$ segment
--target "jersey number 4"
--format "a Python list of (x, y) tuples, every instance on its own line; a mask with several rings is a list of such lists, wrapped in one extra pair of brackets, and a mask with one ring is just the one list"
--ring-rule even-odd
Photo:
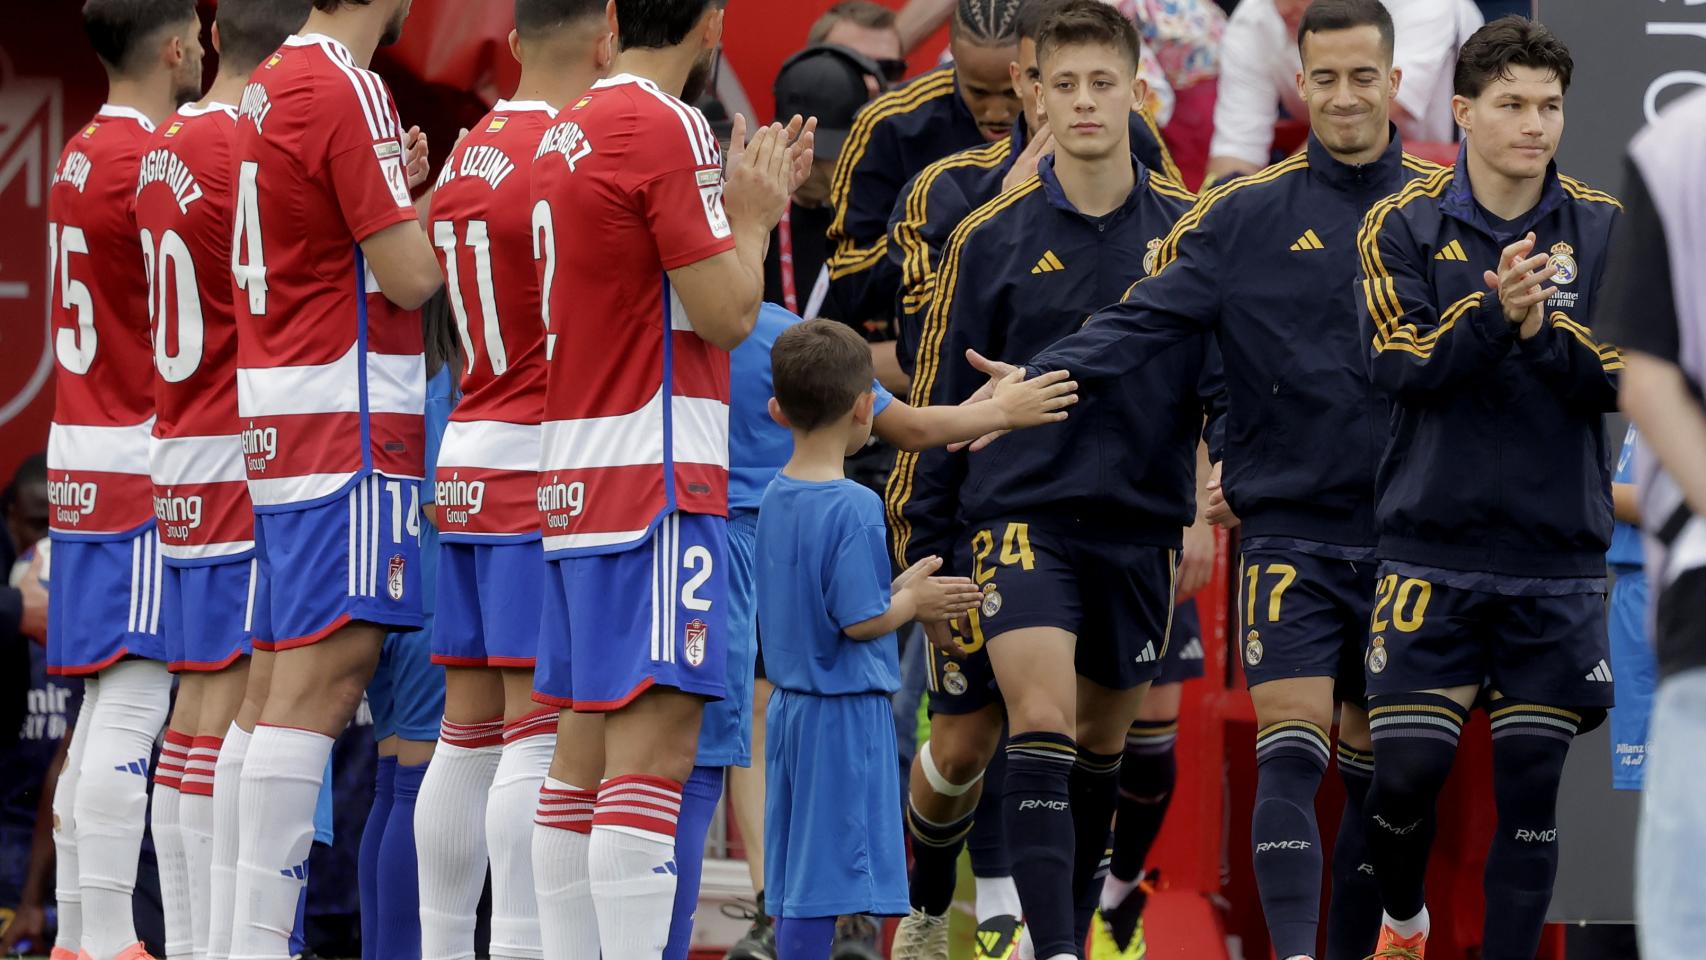
[(236, 286), (247, 293), (249, 315), (256, 317), (265, 316), (267, 308), (266, 266), (259, 209), (258, 162), (245, 160), (240, 166), (234, 223), (231, 267)]

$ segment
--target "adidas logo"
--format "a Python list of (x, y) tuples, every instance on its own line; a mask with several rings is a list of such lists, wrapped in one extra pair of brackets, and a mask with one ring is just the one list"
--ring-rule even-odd
[(115, 765), (113, 769), (119, 772), (126, 772), (146, 777), (148, 774), (148, 762), (147, 758), (141, 758), (126, 763)]
[(1135, 662), (1140, 663), (1147, 663), (1154, 662), (1157, 658), (1157, 654), (1154, 646), (1153, 641), (1146, 641), (1144, 648), (1140, 654), (1135, 658)]
[(1289, 249), (1293, 252), (1310, 251), (1316, 251), (1324, 249), (1323, 243), (1312, 229), (1308, 229), (1300, 238), (1291, 245)]
[(1466, 262), (1468, 257), (1458, 241), (1454, 239), (1434, 255), (1433, 259), (1443, 261)]
[(672, 876), (676, 876), (678, 872), (675, 860), (667, 861), (663, 864), (652, 869), (653, 874), (666, 874)]
[(1592, 671), (1586, 675), (1584, 679), (1591, 682), (1596, 682), (1609, 683), (1613, 682), (1613, 677), (1609, 666), (1606, 660), (1601, 659)]
[(1205, 658), (1205, 652), (1200, 639), (1192, 636), (1180, 650), (1179, 659), (1184, 660), (1201, 660)]
[(292, 867), (284, 868), (279, 871), (282, 876), (299, 880), (306, 880), (307, 876), (307, 863), (303, 862)]
[(1065, 269), (1064, 264), (1052, 250), (1048, 250), (1033, 267), (1030, 272), (1032, 275), (1059, 271)]

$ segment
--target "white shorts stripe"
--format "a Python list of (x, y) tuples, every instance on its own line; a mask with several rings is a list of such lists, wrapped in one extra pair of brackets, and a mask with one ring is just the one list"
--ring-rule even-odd
[(158, 635), (163, 589), (163, 554), (160, 549), (156, 531), (150, 530), (147, 536), (153, 556), (153, 564), (151, 580), (152, 604), (147, 632)]
[(681, 567), (679, 543), (680, 535), (680, 513), (671, 513), (666, 522), (669, 532), (667, 552), (664, 558), (668, 571), (668, 593), (663, 599), (659, 612), (663, 627), (663, 645), (668, 663), (676, 663), (675, 632), (675, 614), (679, 588), (679, 580)]
[(367, 596), (374, 597), (378, 596), (379, 569), (380, 565), (379, 552), (380, 529), (382, 516), (380, 499), (381, 493), (379, 477), (371, 475), (367, 478), (371, 500), (369, 520), (369, 536), (370, 540)]
[(661, 591), (659, 578), (661, 574), (659, 558), (662, 547), (661, 528), (659, 533), (652, 538), (651, 603), (652, 612), (651, 621), (650, 658), (652, 662), (660, 662), (659, 635), (656, 612)]
[(137, 629), (140, 582), (142, 544), (140, 538), (132, 539), (132, 552), (130, 586), (130, 598), (127, 625), (127, 630), (134, 633)]
[(252, 558), (249, 562), (249, 568), (243, 629), (247, 632), (253, 631), (253, 624), (258, 574), (258, 559)]
[(134, 629), (138, 632), (146, 632), (153, 599), (153, 586), (154, 553), (152, 536), (146, 534), (138, 538), (141, 542), (141, 556), (138, 612)]
[(358, 532), (357, 504), (358, 488), (352, 488), (346, 496), (348, 511), (348, 543), (346, 556), (347, 576), (348, 580), (347, 595), (356, 596), (357, 572), (357, 542)]

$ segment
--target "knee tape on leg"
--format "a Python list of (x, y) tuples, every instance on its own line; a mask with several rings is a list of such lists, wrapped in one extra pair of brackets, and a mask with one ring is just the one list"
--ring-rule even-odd
[(965, 794), (983, 778), (984, 773), (981, 771), (967, 783), (959, 785), (953, 784), (941, 773), (934, 762), (929, 741), (926, 741), (919, 752), (921, 767), (927, 781), (935, 792), (945, 797), (958, 797)]

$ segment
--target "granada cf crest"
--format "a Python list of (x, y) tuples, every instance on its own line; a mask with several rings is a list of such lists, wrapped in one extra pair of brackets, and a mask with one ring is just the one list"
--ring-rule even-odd
[(1558, 242), (1551, 247), (1549, 263), (1557, 269), (1553, 279), (1558, 285), (1566, 285), (1572, 283), (1578, 274), (1578, 267), (1573, 255), (1573, 249), (1571, 245), (1565, 242)]
[(1384, 645), (1384, 637), (1376, 636), (1372, 641), (1367, 657), (1367, 666), (1370, 673), (1377, 674), (1382, 673), (1389, 663), (1389, 655)]
[(393, 601), (401, 601), (404, 595), (404, 581), (405, 559), (401, 554), (391, 556), (388, 564), (387, 585), (389, 595)]
[(708, 626), (701, 620), (696, 618), (685, 625), (684, 638), (684, 654), (688, 664), (694, 667), (700, 666), (704, 661), (706, 653)]

